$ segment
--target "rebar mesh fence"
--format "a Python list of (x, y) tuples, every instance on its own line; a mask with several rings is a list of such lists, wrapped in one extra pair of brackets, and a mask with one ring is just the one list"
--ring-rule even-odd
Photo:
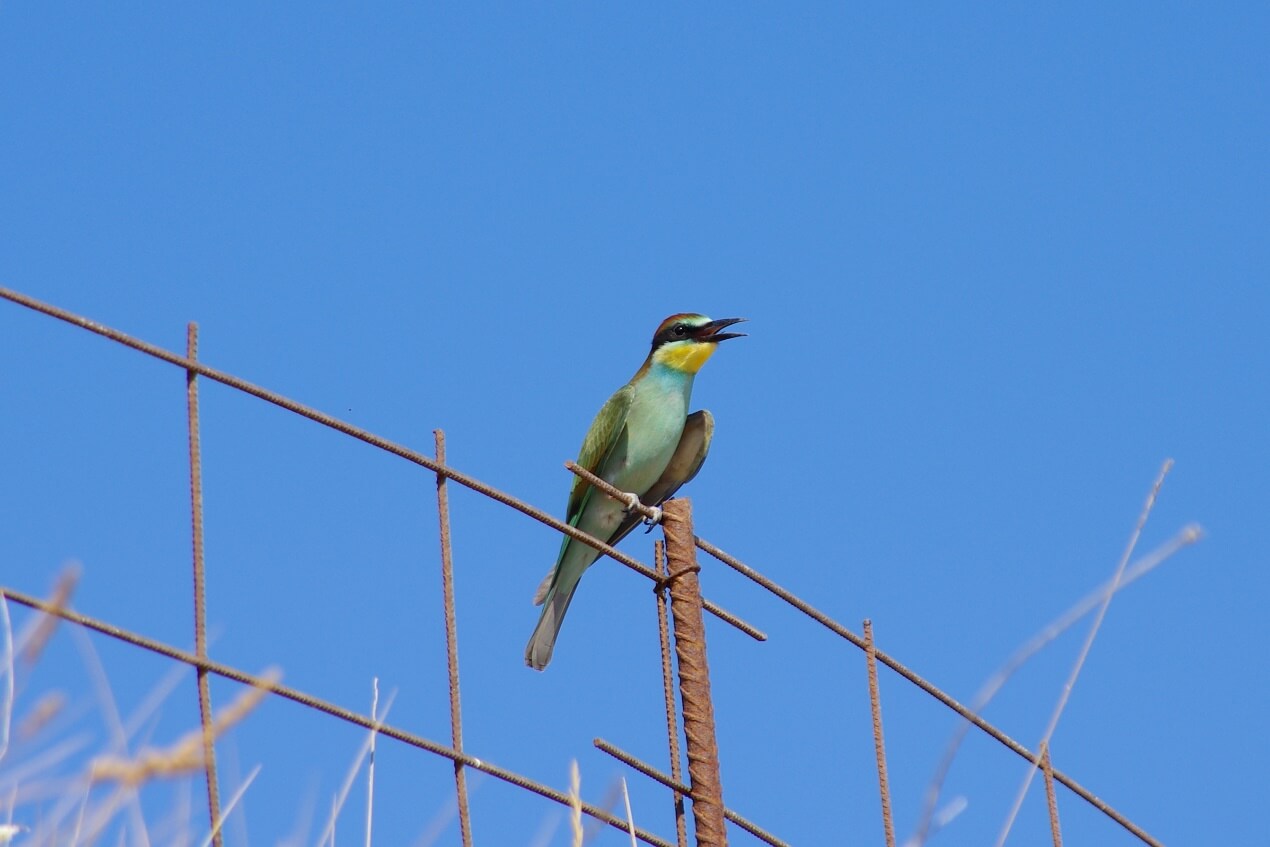
[[(726, 820), (768, 845), (787, 843), (723, 804), (701, 614), (702, 610), (760, 642), (767, 634), (700, 595), (695, 549), (705, 553), (864, 652), (885, 844), (894, 847), (877, 664), (881, 664), (959, 716), (964, 731), (974, 727), (1042, 772), (1053, 844), (1062, 847), (1055, 785), (1061, 785), (1145, 844), (1160, 847), (1158, 839), (1051, 763), (1048, 736), (1034, 752), (977, 714), (1003, 680), (968, 707), (875, 645), (869, 620), (861, 636), (721, 548), (693, 534), (690, 504), (684, 500), (667, 502), (663, 526), (667, 542), (656, 542), (656, 567), (651, 567), (537, 508), (447, 464), (444, 433), (436, 429), (434, 456), (423, 454), (197, 360), (197, 326), (189, 324), (184, 356), (13, 290), (0, 288), (0, 298), (81, 328), (186, 370), (191, 503), (194, 653), (68, 609), (64, 594), (47, 601), (13, 586), (0, 585), (0, 600), (8, 600), (195, 668), (198, 682), (199, 760), (205, 775), (210, 821), (209, 840), (220, 847), (223, 818), (215, 756), (215, 739), (223, 727), (213, 715), (207, 676), (213, 675), (250, 686), (453, 762), (462, 845), (470, 847), (474, 842), (464, 771), (469, 767), (559, 804), (571, 807), (646, 844), (669, 847), (672, 842), (579, 798), (467, 753), (464, 749), (447, 485), (453, 481), (588, 545), (652, 581), (657, 600), (670, 767), (669, 775), (597, 737), (595, 747), (670, 790), (678, 847), (689, 844), (683, 799), (690, 800), (697, 845), (727, 844)], [(275, 405), (420, 466), (435, 475), (440, 542), (441, 595), (444, 615), (451, 737), (448, 745), (340, 706), (306, 692), (210, 659), (207, 652), (198, 378), (209, 379)], [(1056, 633), (1200, 535), (1190, 526), (1152, 554), (1130, 565), (1131, 543), (1115, 579), (1051, 626)], [(611, 497), (622, 493), (569, 461), (565, 467)], [(686, 733), (689, 783), (682, 782), (679, 729)], [(921, 823), (916, 842), (928, 835), (929, 818)], [(1026, 649), (1004, 672), (1005, 677), (1029, 654)], [(676, 679), (682, 710), (676, 714)], [(934, 804), (934, 795), (927, 801), (927, 819)]]

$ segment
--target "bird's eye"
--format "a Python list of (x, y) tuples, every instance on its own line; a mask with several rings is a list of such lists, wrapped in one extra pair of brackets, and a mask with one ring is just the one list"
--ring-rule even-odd
[(682, 324), (675, 325), (673, 330), (675, 335), (681, 337), (685, 335), (687, 331), (686, 325)]

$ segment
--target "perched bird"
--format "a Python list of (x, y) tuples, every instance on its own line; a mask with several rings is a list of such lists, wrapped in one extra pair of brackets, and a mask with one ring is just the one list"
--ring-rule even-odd
[[(625, 502), (606, 495), (577, 477), (573, 481), (565, 521), (578, 529), (612, 545), (624, 537), (642, 520), (635, 508), (636, 500), (655, 508), (695, 476), (707, 456), (713, 429), (713, 417), (705, 410), (687, 414), (694, 377), (722, 341), (744, 334), (720, 331), (746, 319), (738, 318), (712, 320), (704, 315), (685, 313), (666, 318), (654, 333), (651, 352), (638, 372), (602, 406), (586, 435), (576, 463), (628, 494)], [(544, 607), (525, 651), (526, 664), (538, 671), (549, 663), (562, 621), (584, 571), (599, 557), (599, 550), (565, 536), (556, 563), (538, 589), (533, 602)]]

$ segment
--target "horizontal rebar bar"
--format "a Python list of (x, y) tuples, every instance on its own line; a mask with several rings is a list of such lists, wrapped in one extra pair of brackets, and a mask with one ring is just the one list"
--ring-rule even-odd
[[(625, 502), (627, 498), (627, 492), (625, 492), (581, 466), (570, 460), (564, 463), (565, 468), (585, 481), (611, 497)], [(659, 520), (661, 516), (661, 510), (638, 501), (632, 506), (636, 512), (651, 520)], [(767, 635), (755, 629), (751, 634), (757, 641), (767, 641)], [(703, 598), (703, 608), (721, 617), (718, 612), (712, 608), (713, 604)], [(660, 578), (654, 574), (656, 581), (661, 585)], [(734, 623), (732, 624), (738, 628), (744, 628)]]
[[(302, 691), (197, 655), (128, 630), (56, 605), (1, 585), (0, 596), (127, 643), (237, 682), (261, 689), (331, 716), (480, 771), (565, 806), (572, 806), (574, 802), (566, 793), (475, 757), (454, 750), (439, 743), (357, 713)], [(625, 833), (631, 831), (628, 822), (592, 804), (581, 803), (582, 810), (588, 815)], [(638, 839), (655, 847), (674, 847), (670, 843), (637, 826), (634, 833)]]
[[(512, 496), (405, 447), (227, 373), (15, 291), (0, 286), (0, 297), (92, 332), (123, 345), (258, 398), (412, 462), (509, 507), (590, 546), (655, 582), (658, 576), (644, 564), (593, 537)], [(14, 600), (239, 682), (256, 685), (255, 677), (93, 619), (45, 604), (33, 597), (0, 589)], [(696, 546), (726, 564), (856, 646), (865, 650), (864, 639), (753, 569), (698, 536)], [(931, 683), (882, 651), (876, 651), (876, 658), (1030, 763), (1037, 759), (1033, 753)], [(388, 736), (479, 769), (514, 784), (519, 784), (548, 798), (569, 805), (567, 795), (416, 736), (385, 726), (378, 729)], [(1159, 842), (1064, 773), (1052, 769), (1052, 777), (1146, 843), (1158, 847)], [(285, 686), (269, 684), (270, 691), (369, 729), (378, 726), (367, 718)], [(704, 609), (759, 641), (766, 640), (765, 634), (707, 600)], [(583, 806), (589, 814), (626, 832), (626, 823), (597, 808)], [(665, 845), (653, 836), (640, 837), (648, 843)], [(578, 476), (594, 477), (569, 463)], [(652, 516), (652, 509), (640, 508), (641, 515)], [(591, 482), (603, 488), (608, 483), (592, 478)]]
[[(865, 640), (835, 620), (752, 568), (704, 539), (696, 537), (696, 546), (748, 578), (862, 650), (867, 649)], [(874, 646), (875, 658), (954, 711), (966, 720), (1030, 763), (1035, 760), (1036, 755), (1004, 732), (985, 720), (939, 688), (886, 653)], [(1052, 777), (1144, 842), (1155, 847), (1162, 847), (1161, 843), (1072, 778), (1054, 768)]]
[[(599, 540), (512, 496), (481, 481), (440, 463), (429, 457), (238, 377), (218, 370), (84, 317), (7, 288), (0, 287), (0, 297), (92, 332), (123, 345), (263, 400), (426, 468), (472, 490), (523, 513), (534, 519), (594, 548), (654, 582), (658, 579), (651, 568)], [(766, 640), (765, 634), (709, 601), (705, 601), (706, 610), (755, 639)]]
[[(751, 567), (698, 536), (695, 540), (696, 546), (862, 650), (870, 651), (866, 640)], [(889, 655), (873, 646), (872, 651), (876, 658), (1017, 754), (1030, 762), (1035, 761), (1035, 754), (931, 683)], [(1064, 773), (1051, 768), (1051, 776), (1146, 843), (1159, 847), (1159, 842), (1127, 818)], [(611, 496), (621, 496), (623, 492), (575, 463), (566, 462), (567, 469)], [(648, 519), (656, 516), (656, 510), (641, 502), (634, 508)]]
[[(594, 746), (662, 785), (691, 798), (690, 788), (685, 785), (603, 739), (595, 738), (593, 742)], [(759, 839), (775, 847), (791, 847), (788, 843), (783, 841), (732, 810), (725, 808), (724, 815), (726, 819), (736, 824)]]

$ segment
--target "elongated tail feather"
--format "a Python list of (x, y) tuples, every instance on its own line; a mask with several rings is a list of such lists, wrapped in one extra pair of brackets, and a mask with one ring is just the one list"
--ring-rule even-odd
[(536, 670), (543, 671), (551, 659), (556, 640), (565, 615), (579, 582), (576, 578), (566, 587), (558, 583), (547, 592), (540, 617), (526, 648), (525, 659), (527, 665)]

